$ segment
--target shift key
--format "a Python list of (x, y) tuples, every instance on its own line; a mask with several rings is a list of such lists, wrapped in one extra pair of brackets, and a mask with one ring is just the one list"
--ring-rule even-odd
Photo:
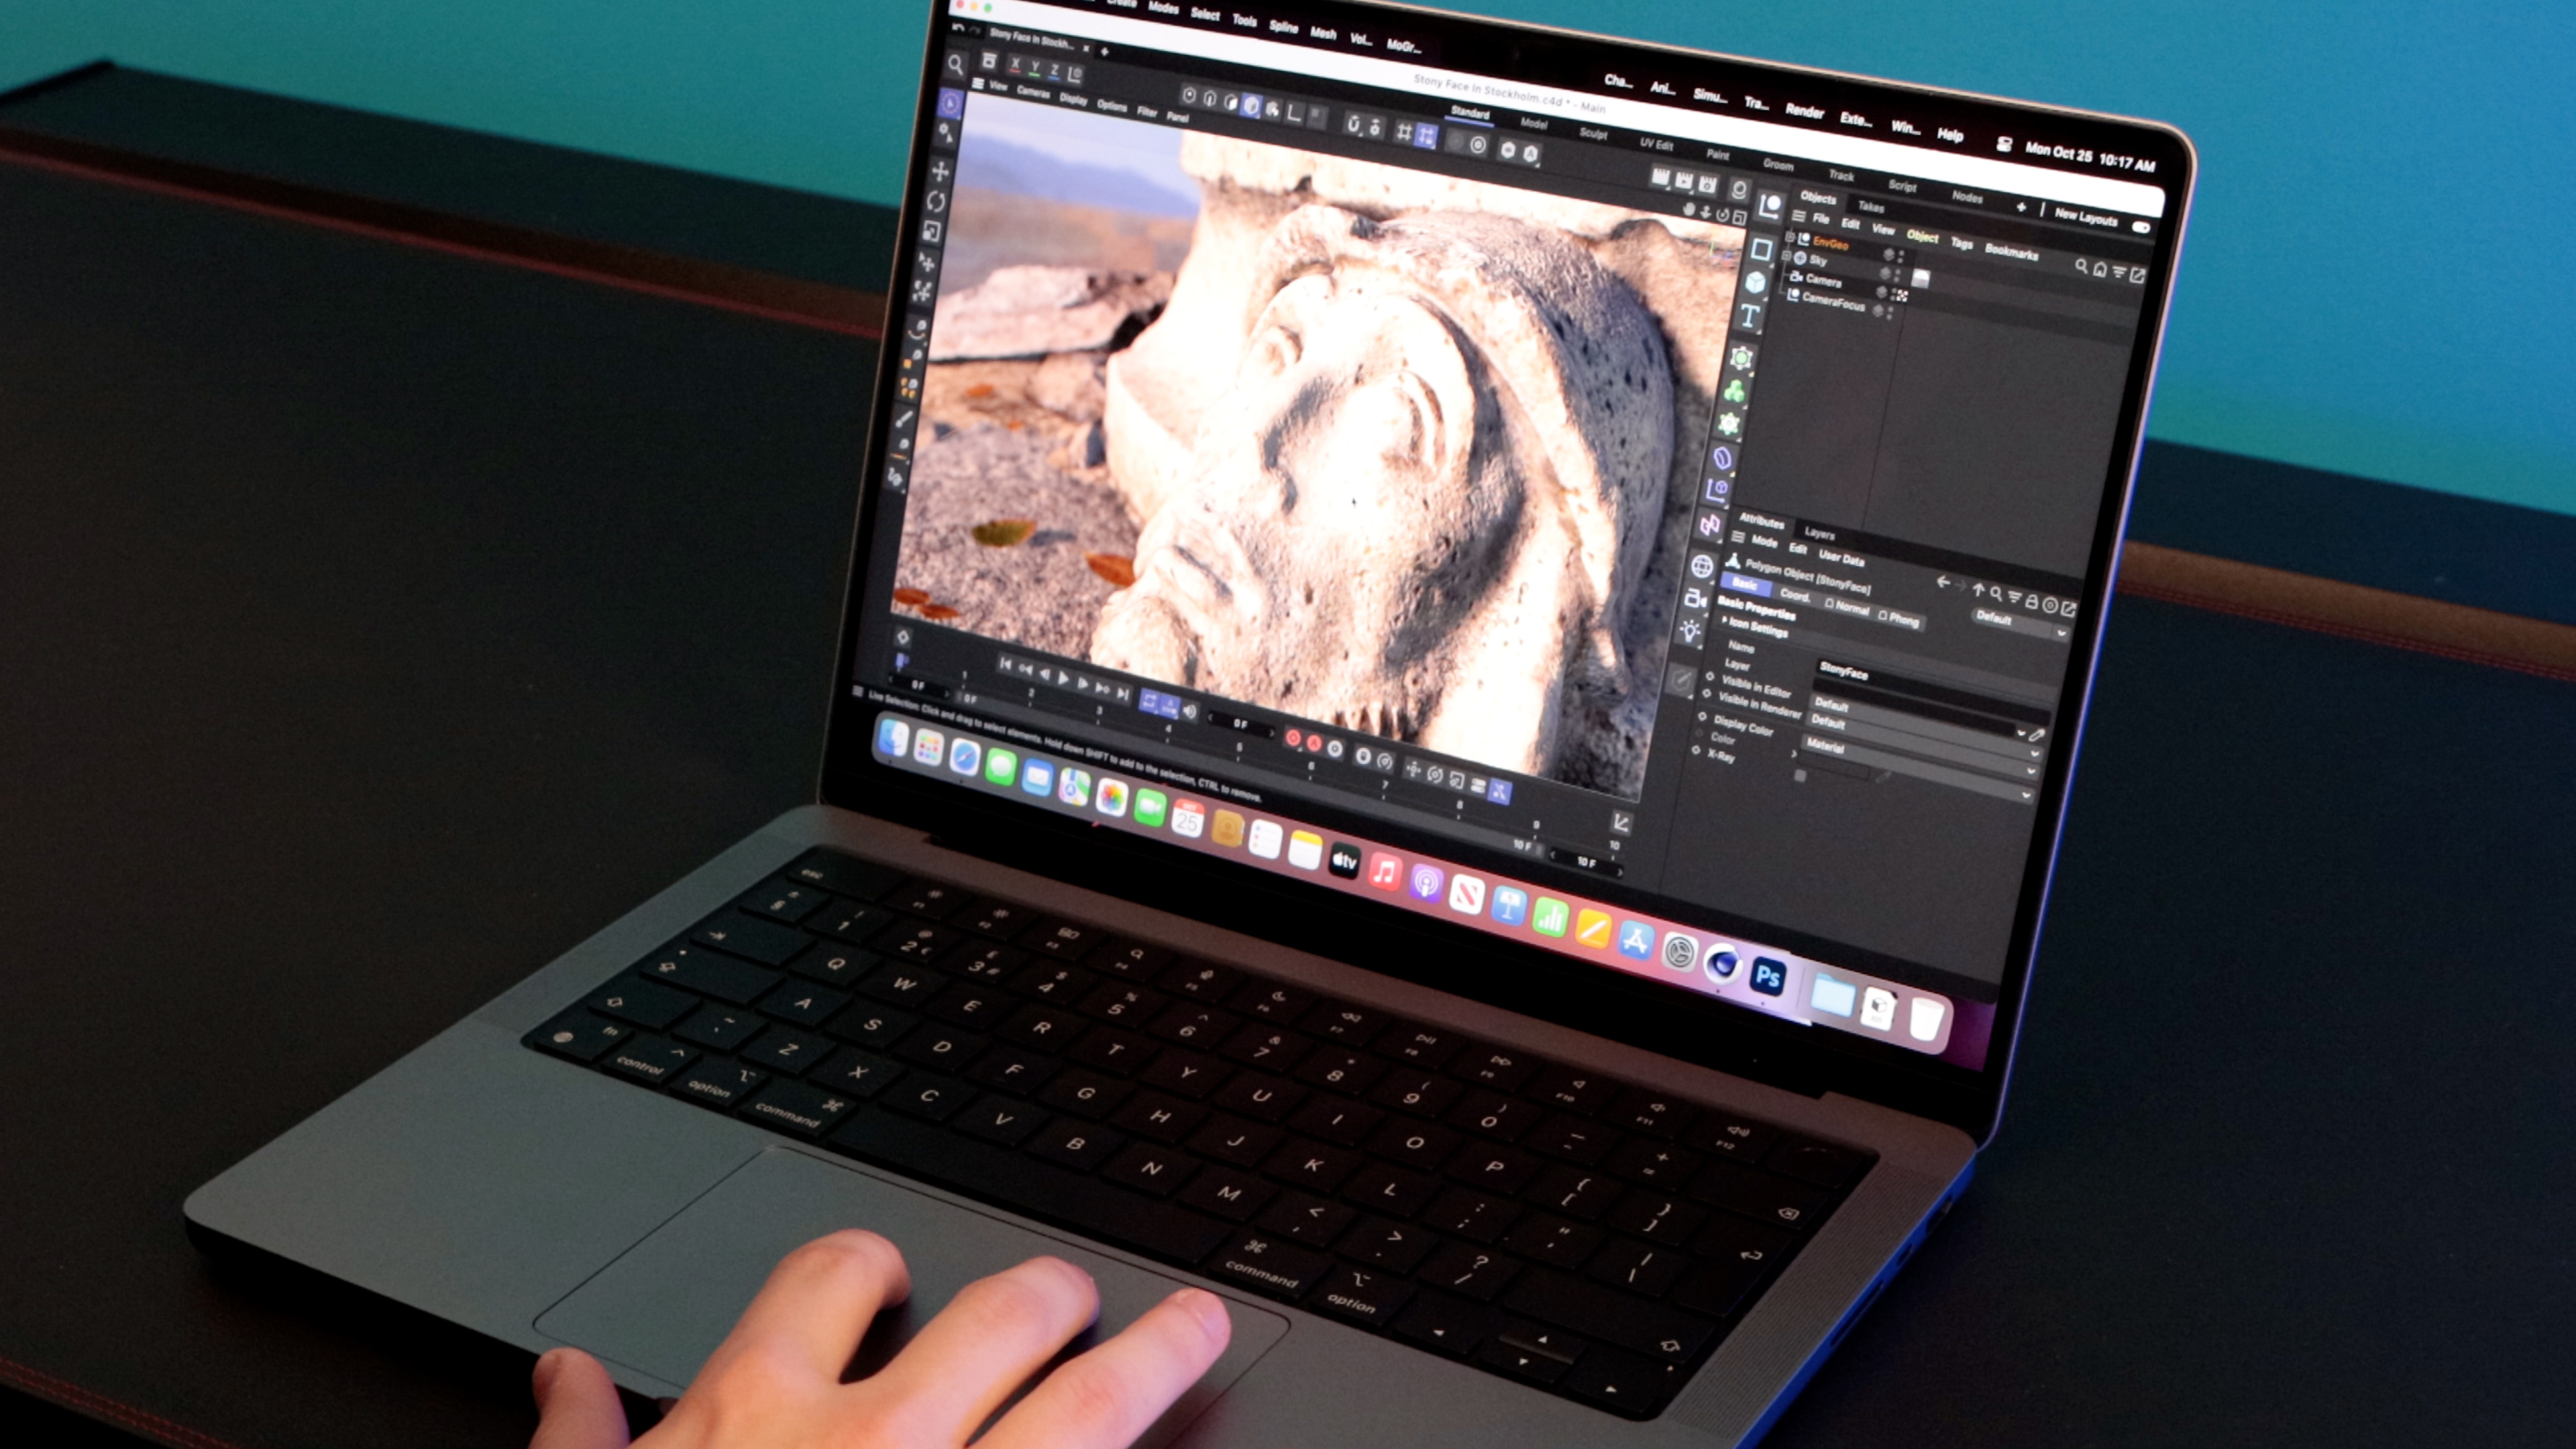
[(635, 968), (635, 974), (686, 988), (734, 1005), (747, 1005), (767, 993), (782, 979), (779, 974), (697, 946), (678, 946), (649, 957)]
[(697, 943), (773, 966), (782, 965), (809, 947), (813, 938), (800, 931), (735, 909), (708, 920), (691, 937)]
[(1628, 1293), (1548, 1269), (1525, 1273), (1503, 1296), (1502, 1306), (1513, 1312), (1563, 1327), (1585, 1336), (1640, 1352), (1663, 1363), (1686, 1363), (1716, 1330), (1712, 1321), (1650, 1302)]

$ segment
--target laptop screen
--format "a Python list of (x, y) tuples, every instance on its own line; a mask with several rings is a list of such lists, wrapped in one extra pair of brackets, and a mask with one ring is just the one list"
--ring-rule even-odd
[(2156, 129), (1755, 65), (1357, 6), (1280, 11), (1145, 0), (954, 0), (936, 24), (895, 292), (849, 682), (878, 765), (1270, 871), (1899, 1052), (1981, 1069), (2035, 929), (2190, 163), (2178, 138)]

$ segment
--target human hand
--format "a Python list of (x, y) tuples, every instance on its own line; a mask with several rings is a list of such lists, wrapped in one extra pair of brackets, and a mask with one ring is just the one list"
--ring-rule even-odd
[[(1099, 1297), (1090, 1276), (1058, 1258), (1038, 1257), (967, 1286), (882, 1371), (856, 1383), (839, 1382), (875, 1314), (909, 1296), (909, 1274), (895, 1245), (874, 1233), (847, 1229), (789, 1253), (662, 1423), (637, 1442), (645, 1449), (957, 1449), (1032, 1374), (1096, 1318)], [(1144, 1314), (1124, 1331), (1060, 1366), (976, 1442), (978, 1449), (1124, 1449), (1209, 1368), (1230, 1341), (1230, 1323), (1221, 1299), (1200, 1289), (1183, 1289)], [(624, 1410), (599, 1361), (578, 1349), (558, 1348), (539, 1358), (532, 1381), (541, 1418), (530, 1449), (622, 1449), (628, 1442)]]

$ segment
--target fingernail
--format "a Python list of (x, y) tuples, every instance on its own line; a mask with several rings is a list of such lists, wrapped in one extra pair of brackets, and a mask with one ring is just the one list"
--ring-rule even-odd
[(1222, 1300), (1212, 1293), (1188, 1287), (1173, 1294), (1165, 1301), (1182, 1308), (1191, 1314), (1211, 1341), (1222, 1344), (1230, 1338), (1230, 1320)]
[(541, 1411), (560, 1372), (565, 1350), (559, 1348), (545, 1352), (537, 1361), (533, 1372), (532, 1393)]

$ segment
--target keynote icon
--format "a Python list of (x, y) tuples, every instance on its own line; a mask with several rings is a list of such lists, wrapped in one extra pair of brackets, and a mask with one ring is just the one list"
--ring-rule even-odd
[(1497, 886), (1491, 894), (1491, 916), (1499, 925), (1516, 926), (1524, 923), (1528, 915), (1529, 898), (1525, 890), (1511, 886)]

